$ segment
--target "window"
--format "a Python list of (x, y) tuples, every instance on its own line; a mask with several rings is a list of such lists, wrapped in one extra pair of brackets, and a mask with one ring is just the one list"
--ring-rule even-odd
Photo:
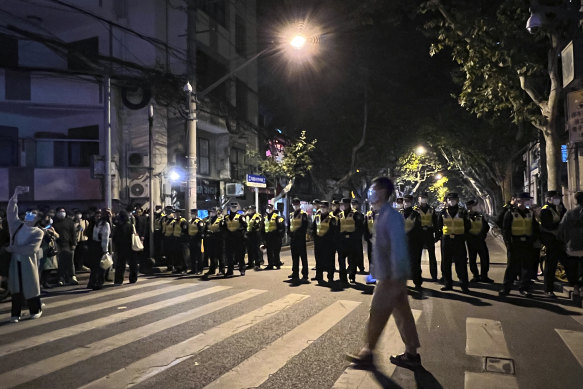
[(241, 17), (237, 15), (235, 19), (235, 32), (236, 38), (235, 45), (236, 51), (240, 56), (246, 57), (247, 45), (246, 28), (245, 24), (245, 20)]
[(5, 90), (6, 100), (31, 100), (31, 84), (30, 73), (25, 71), (19, 71), (7, 69), (5, 71)]
[(245, 154), (245, 150), (238, 148), (232, 148), (230, 156), (230, 161), (231, 179), (238, 180), (243, 180), (246, 175)]
[(18, 128), (14, 127), (0, 126), (0, 167), (14, 167), (18, 166)]
[(68, 61), (68, 69), (70, 70), (83, 71), (92, 69), (91, 63), (97, 61), (99, 56), (99, 40), (97, 36), (90, 38), (69, 43)]
[(203, 175), (210, 175), (210, 169), (209, 146), (209, 140), (204, 138), (197, 138), (197, 160), (198, 164), (197, 169), (197, 173)]
[(68, 137), (62, 134), (54, 133), (36, 133), (37, 137), (35, 151), (36, 157), (35, 166), (40, 168), (61, 167), (89, 167), (91, 162), (91, 155), (99, 155), (99, 127), (96, 125), (68, 129)]
[[(202, 91), (216, 81), (228, 73), (227, 66), (211, 57), (202, 51), (198, 51), (197, 56), (197, 64), (196, 68), (197, 80), (197, 91)], [(226, 83), (224, 82), (210, 92), (208, 96), (220, 101), (227, 101), (227, 92)]]
[(237, 78), (236, 87), (236, 103), (237, 117), (242, 120), (248, 120), (248, 90), (247, 85), (238, 79)]
[(209, 17), (213, 19), (219, 24), (224, 27), (227, 27), (227, 13), (226, 0), (204, 0), (199, 2), (199, 9), (206, 13)]

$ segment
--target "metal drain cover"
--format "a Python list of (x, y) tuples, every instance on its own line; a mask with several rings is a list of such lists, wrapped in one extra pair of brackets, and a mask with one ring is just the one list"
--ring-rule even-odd
[(514, 361), (511, 359), (500, 358), (490, 357), (485, 357), (485, 371), (506, 374), (514, 375), (515, 373)]

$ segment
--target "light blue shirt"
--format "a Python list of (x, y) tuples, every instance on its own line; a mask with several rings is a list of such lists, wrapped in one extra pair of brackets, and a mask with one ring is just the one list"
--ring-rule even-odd
[(410, 276), (410, 261), (404, 223), (404, 219), (402, 215), (392, 207), (390, 203), (386, 203), (380, 210), (375, 225), (375, 232), (373, 236), (373, 263), (371, 272), (373, 277), (378, 280), (407, 280)]

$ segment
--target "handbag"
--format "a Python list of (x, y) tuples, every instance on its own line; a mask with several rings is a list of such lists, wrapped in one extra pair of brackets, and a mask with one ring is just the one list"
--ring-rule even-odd
[(109, 268), (113, 266), (113, 260), (111, 254), (107, 253), (104, 253), (100, 261), (100, 266), (103, 270), (107, 270)]
[(132, 243), (132, 250), (137, 252), (145, 250), (144, 249), (144, 247), (140, 237), (136, 232), (135, 227), (133, 224)]

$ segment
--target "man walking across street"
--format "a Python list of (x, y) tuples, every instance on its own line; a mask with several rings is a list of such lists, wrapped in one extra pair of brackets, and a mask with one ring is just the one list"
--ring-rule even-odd
[(366, 344), (357, 355), (347, 355), (347, 359), (357, 368), (366, 369), (374, 369), (374, 352), (381, 334), (391, 314), (394, 314), (396, 324), (405, 346), (405, 352), (399, 355), (391, 356), (390, 360), (393, 364), (407, 368), (413, 369), (421, 366), (421, 359), (417, 351), (420, 345), (415, 323), (408, 300), (406, 283), (410, 273), (410, 264), (403, 218), (391, 205), (389, 201), (394, 189), (393, 183), (386, 177), (379, 177), (374, 179), (368, 195), (369, 199), (374, 206), (380, 210), (375, 226), (373, 250), (374, 258), (374, 265), (372, 269), (372, 276), (378, 280), (371, 302), (370, 314), (366, 330)]
[[(483, 214), (480, 212), (478, 203), (474, 200), (471, 200), (466, 203), (469, 211), (470, 229), (467, 235), (467, 245), (469, 256), (469, 264), (473, 277), (470, 282), (474, 283), (478, 282), (493, 283), (494, 281), (488, 277), (490, 259), (489, 252), (486, 242), (486, 238), (490, 227)], [(478, 272), (477, 259), (478, 254), (480, 258), (480, 270)]]

